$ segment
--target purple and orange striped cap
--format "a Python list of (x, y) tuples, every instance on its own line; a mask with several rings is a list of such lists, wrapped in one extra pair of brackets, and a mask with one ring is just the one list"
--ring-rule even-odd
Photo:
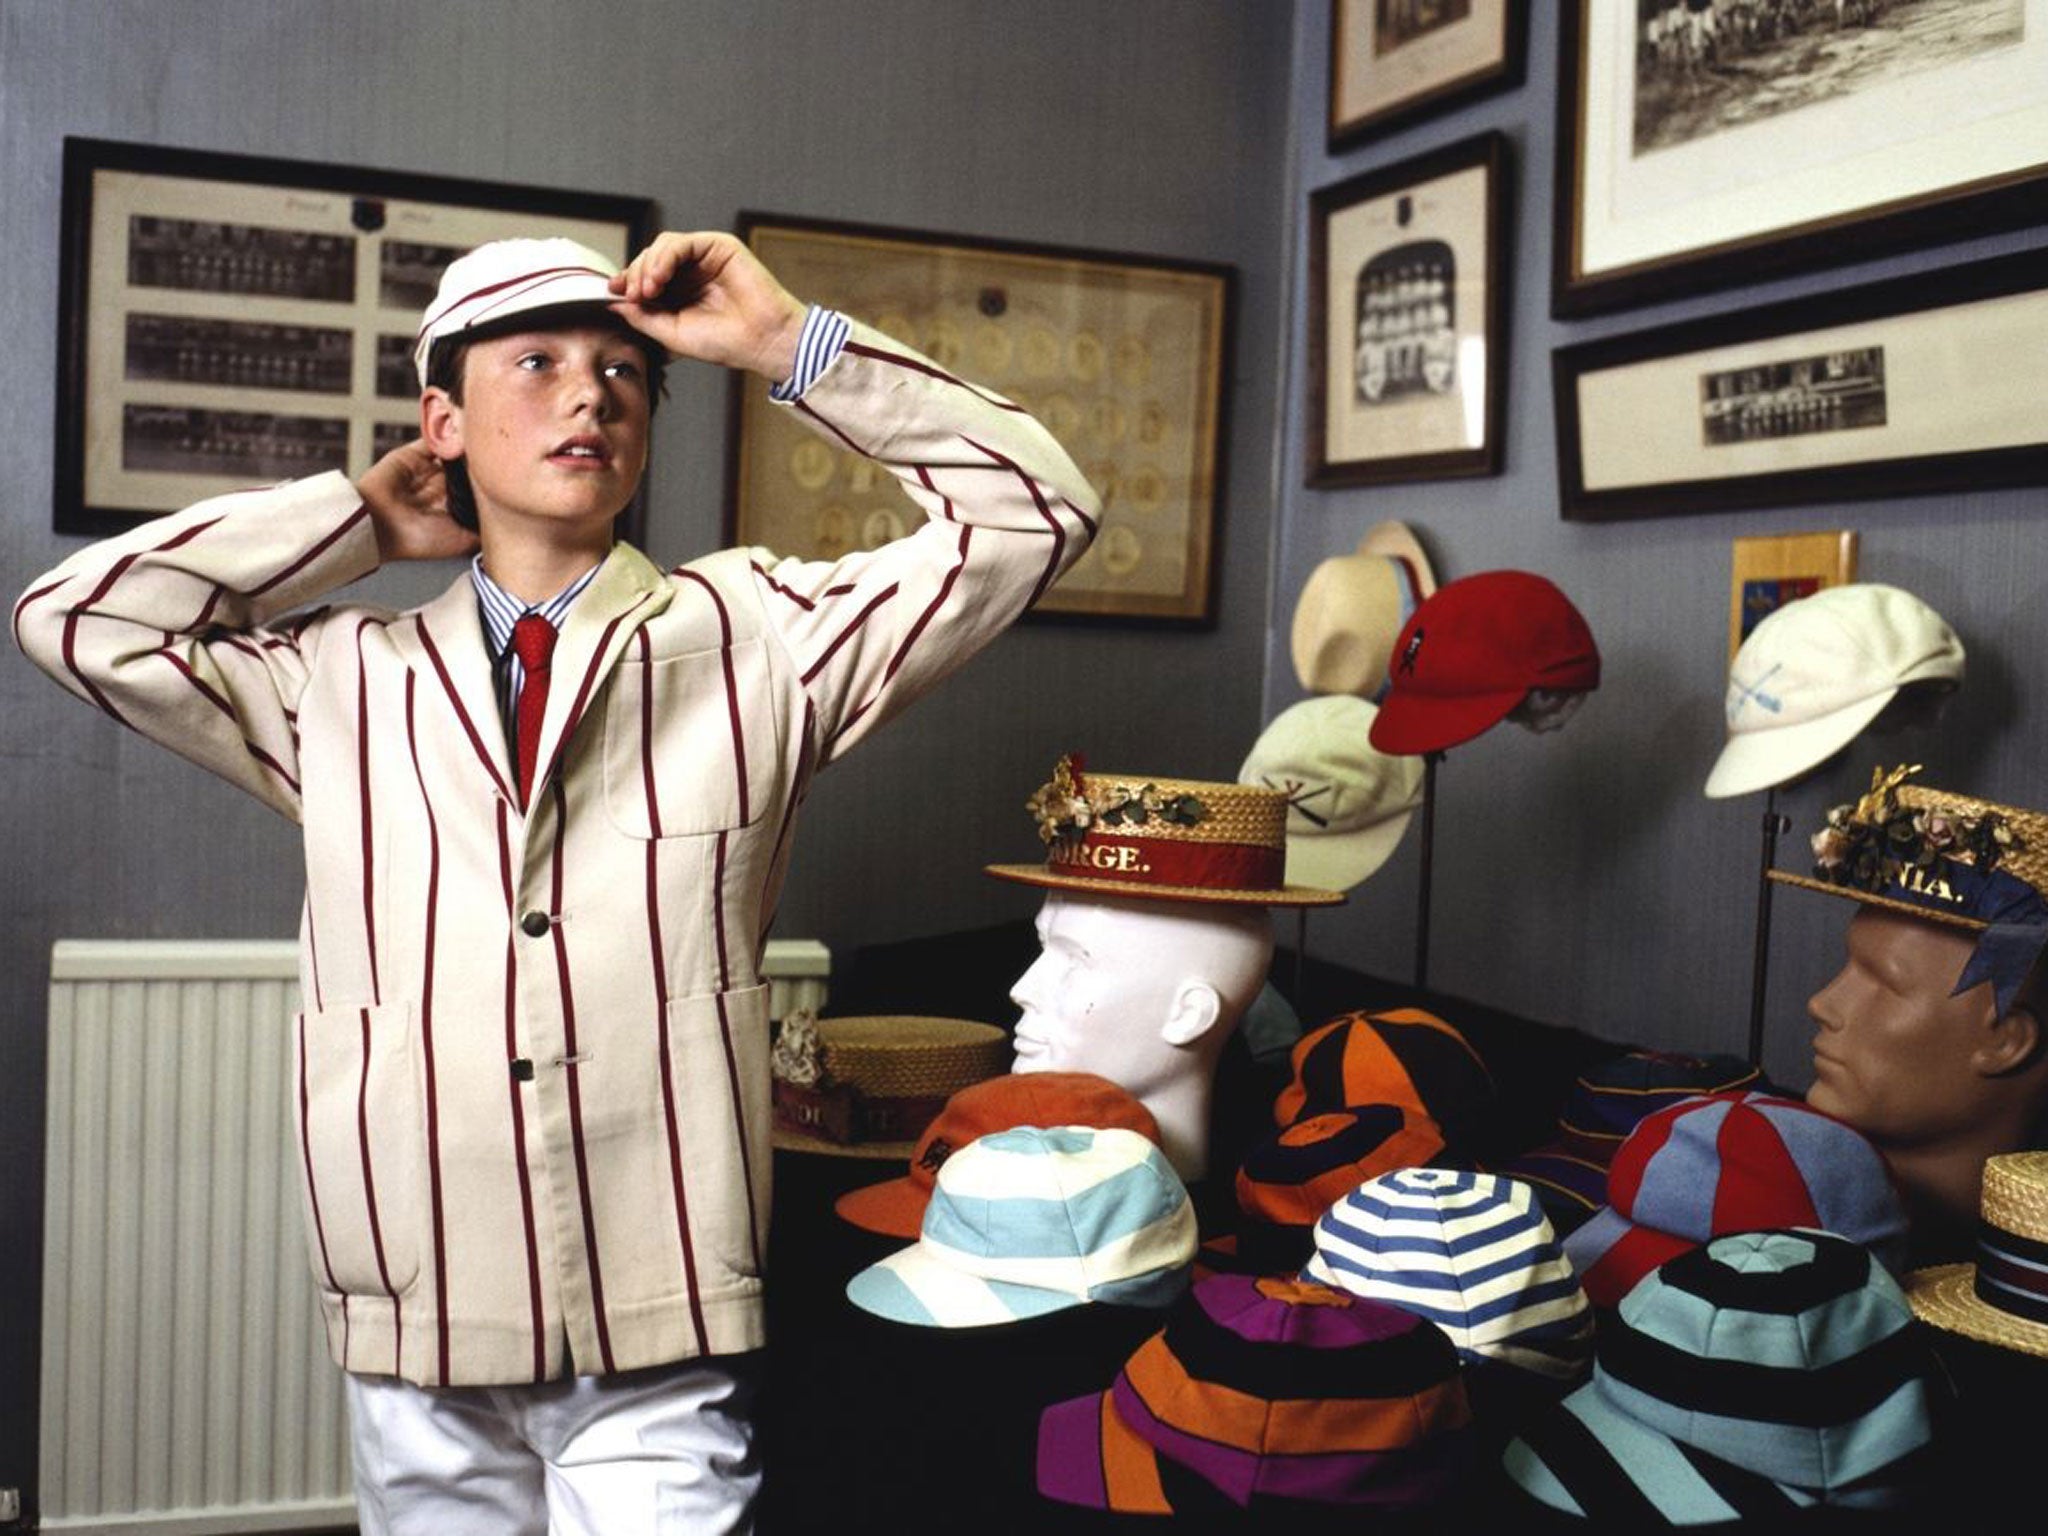
[(619, 265), (581, 243), (564, 238), (498, 240), (479, 245), (449, 264), (442, 275), (436, 297), (423, 314), (413, 349), (414, 368), (423, 388), (426, 383), (429, 356), (436, 341), (486, 324), (492, 325), (530, 311), (585, 304), (608, 309), (614, 299), (609, 284)]
[(1595, 1306), (1615, 1307), (1638, 1281), (1669, 1259), (1723, 1235), (1783, 1227), (1820, 1228), (1866, 1246), (1886, 1268), (1897, 1273), (1905, 1257), (1906, 1218), (1882, 1155), (1859, 1131), (1797, 1100), (1753, 1092), (1700, 1095), (1645, 1118), (1622, 1144), (1608, 1173), (1608, 1203), (1564, 1241), (1564, 1249)]
[(1437, 1327), (1397, 1307), (1301, 1280), (1219, 1274), (1201, 1282), (1177, 1303), (1165, 1327), (1132, 1356), (1109, 1391), (1055, 1404), (1040, 1417), (1036, 1483), (1042, 1496), (1077, 1506), (1134, 1513), (1173, 1513), (1195, 1497), (1220, 1495), (1239, 1508), (1254, 1504), (1403, 1508), (1441, 1501), (1466, 1466), (1470, 1409), (1455, 1350)]

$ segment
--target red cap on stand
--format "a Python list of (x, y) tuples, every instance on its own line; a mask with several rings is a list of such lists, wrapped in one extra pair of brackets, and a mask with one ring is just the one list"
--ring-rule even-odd
[(1412, 755), (1441, 751), (1476, 737), (1503, 719), (1534, 689), (1579, 693), (1598, 688), (1600, 656), (1585, 618), (1553, 583), (1528, 571), (1502, 570), (1478, 573), (1444, 585), (1417, 607), (1397, 638), (1391, 665), (1391, 687), (1370, 730), (1371, 745), (1385, 753)]

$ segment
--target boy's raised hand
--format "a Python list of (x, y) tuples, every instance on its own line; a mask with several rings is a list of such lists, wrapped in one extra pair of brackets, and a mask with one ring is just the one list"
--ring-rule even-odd
[(755, 372), (777, 382), (792, 373), (806, 307), (786, 290), (740, 240), (728, 233), (711, 231), (659, 234), (611, 283), (618, 315), (675, 355)]
[(479, 547), (477, 535), (457, 524), (449, 514), (446, 499), (446, 482), (442, 463), (418, 437), (382, 456), (355, 484), (374, 525), (382, 562), (451, 558), (471, 554)]

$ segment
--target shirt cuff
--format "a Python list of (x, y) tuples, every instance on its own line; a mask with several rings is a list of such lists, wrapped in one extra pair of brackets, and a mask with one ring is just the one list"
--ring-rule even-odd
[(795, 365), (789, 379), (770, 387), (770, 398), (785, 403), (799, 399), (838, 357), (849, 335), (850, 327), (845, 315), (818, 305), (811, 305), (807, 311), (798, 340)]

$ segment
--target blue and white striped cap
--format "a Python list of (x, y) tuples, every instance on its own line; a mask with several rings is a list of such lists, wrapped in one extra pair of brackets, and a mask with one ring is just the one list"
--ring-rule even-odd
[(1187, 1288), (1197, 1241), (1195, 1215), (1184, 1185), (1155, 1144), (1131, 1129), (1021, 1127), (978, 1138), (951, 1154), (939, 1170), (917, 1243), (857, 1273), (847, 1285), (848, 1298), (863, 1309), (886, 1319), (927, 1326), (976, 1327), (1034, 1317), (1093, 1301), (1164, 1308)]
[(1302, 1272), (1305, 1278), (1398, 1306), (1437, 1324), (1468, 1363), (1496, 1361), (1560, 1381), (1581, 1377), (1589, 1361), (1594, 1321), (1590, 1304), (1532, 1189), (1521, 1181), (1486, 1173), (1410, 1167), (1369, 1179), (1330, 1209), (1315, 1225), (1315, 1252)]

